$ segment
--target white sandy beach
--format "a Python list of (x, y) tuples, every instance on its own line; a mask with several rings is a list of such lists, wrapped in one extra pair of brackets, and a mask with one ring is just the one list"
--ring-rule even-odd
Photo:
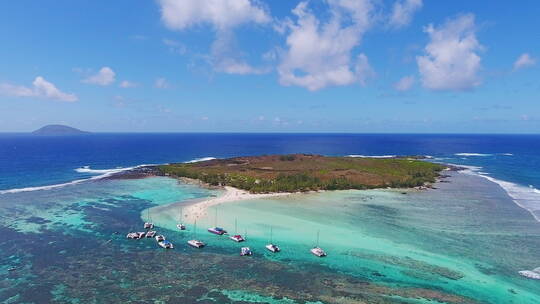
[(184, 221), (191, 223), (195, 220), (203, 217), (207, 215), (207, 209), (213, 206), (229, 202), (270, 197), (291, 195), (293, 193), (279, 193), (257, 194), (250, 193), (246, 191), (232, 187), (227, 186), (223, 188), (226, 190), (222, 195), (195, 203), (184, 208)]

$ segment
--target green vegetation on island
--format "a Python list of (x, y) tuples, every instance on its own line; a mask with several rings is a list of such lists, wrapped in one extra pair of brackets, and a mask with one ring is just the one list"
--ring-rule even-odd
[(183, 163), (158, 166), (160, 173), (165, 175), (195, 179), (216, 186), (230, 186), (256, 193), (309, 191), (321, 190), (368, 189), (389, 187), (394, 188), (404, 188), (415, 187), (435, 182), (440, 172), (445, 166), (410, 158), (390, 158), (384, 159), (376, 158), (329, 157), (320, 155), (300, 154), (277, 155), (242, 157), (223, 159), (217, 159), (193, 163)]

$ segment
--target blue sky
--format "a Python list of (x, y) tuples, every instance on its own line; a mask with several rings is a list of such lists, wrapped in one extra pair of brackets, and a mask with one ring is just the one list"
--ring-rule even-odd
[(518, 6), (505, 1), (351, 0), (271, 1), (260, 0), (56, 1), (2, 1), (0, 11), (0, 132), (30, 131), (50, 123), (62, 123), (90, 131), (139, 132), (291, 132), (540, 133), (540, 83), (538, 59), (540, 55), (540, 2), (520, 1)]

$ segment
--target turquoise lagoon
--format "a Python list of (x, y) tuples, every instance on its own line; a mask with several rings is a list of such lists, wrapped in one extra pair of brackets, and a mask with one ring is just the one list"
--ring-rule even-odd
[[(7, 303), (348, 303), (432, 303), (432, 299), (444, 303), (537, 303), (540, 296), (540, 282), (523, 278), (516, 272), (540, 266), (540, 224), (526, 211), (517, 206), (499, 186), (480, 177), (452, 172), (452, 177), (436, 185), (437, 189), (424, 191), (402, 190), (341, 191), (303, 194), (226, 203), (210, 209), (207, 216), (198, 220), (197, 229), (189, 222), (187, 231), (179, 231), (175, 228), (182, 207), (221, 193), (163, 177), (95, 180), (48, 190), (0, 194), (0, 232), (5, 237), (0, 243), (0, 302)], [(128, 231), (141, 230), (148, 213), (160, 232), (177, 246), (173, 251), (161, 250), (151, 238), (132, 242), (124, 237)], [(216, 223), (233, 233), (237, 222), (238, 233), (247, 233), (248, 242), (240, 244), (205, 231)], [(319, 244), (329, 253), (327, 258), (316, 258), (308, 252), (316, 242), (317, 231), (321, 231)], [(209, 245), (202, 250), (190, 249), (185, 242), (195, 235)], [(263, 248), (269, 240), (271, 226), (274, 240), (283, 251), (274, 255)], [(240, 246), (251, 246), (254, 257), (239, 257)]]

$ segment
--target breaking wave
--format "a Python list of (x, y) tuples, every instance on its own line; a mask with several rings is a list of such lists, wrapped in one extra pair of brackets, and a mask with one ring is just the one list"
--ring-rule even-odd
[(351, 154), (353, 155), (348, 155), (345, 157), (360, 158), (394, 158), (398, 156), (396, 155), (361, 155)]
[(466, 170), (458, 171), (466, 174), (470, 174), (482, 177), (492, 182), (497, 184), (506, 191), (506, 192), (518, 206), (528, 211), (534, 217), (536, 221), (540, 222), (540, 190), (530, 185), (528, 187), (511, 182), (500, 180), (487, 175), (483, 172), (480, 171), (482, 167), (458, 165), (457, 166), (466, 168)]
[(38, 186), (21, 188), (17, 188), (4, 190), (0, 190), (0, 194), (4, 194), (25, 192), (45, 190), (49, 190), (77, 184), (93, 180), (97, 180), (108, 177), (114, 174), (138, 168), (147, 166), (151, 166), (151, 164), (144, 164), (132, 167), (109, 169), (104, 169), (96, 170), (92, 169), (88, 166), (83, 167), (75, 169), (76, 172), (83, 173), (100, 174), (89, 178), (79, 179), (64, 183), (42, 186)]
[(460, 156), (472, 156), (481, 157), (492, 156), (492, 154), (476, 153), (456, 153), (453, 155)]
[(203, 158), (198, 158), (188, 161), (184, 162), (187, 163), (193, 163), (205, 161), (216, 159), (215, 157), (201, 157)]

